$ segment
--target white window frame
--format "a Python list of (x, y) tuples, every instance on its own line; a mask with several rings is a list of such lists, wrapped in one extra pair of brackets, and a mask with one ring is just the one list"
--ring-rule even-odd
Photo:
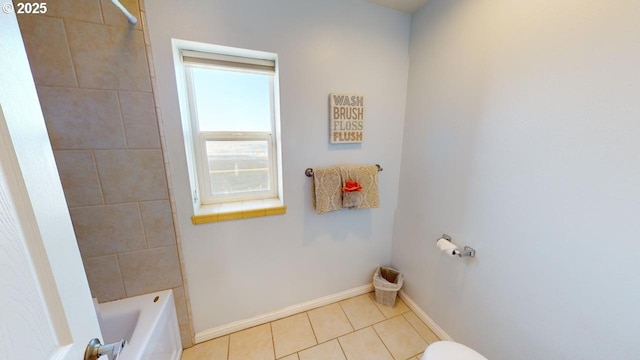
[[(277, 89), (277, 69), (275, 59), (263, 59), (250, 57), (229, 55), (223, 53), (180, 50), (180, 55), (186, 88), (184, 94), (188, 103), (188, 114), (191, 132), (192, 154), (195, 160), (191, 167), (192, 177), (195, 181), (194, 198), (194, 205), (208, 205), (221, 203), (268, 199), (281, 198), (281, 190), (279, 161), (280, 157), (278, 146), (279, 141)], [(228, 131), (222, 132), (200, 131), (195, 98), (191, 71), (192, 67), (197, 67), (255, 73), (269, 74), (270, 120), (271, 132), (256, 132)], [(262, 140), (267, 142), (270, 189), (263, 191), (252, 191), (222, 195), (212, 195), (206, 146), (207, 141), (254, 141)]]

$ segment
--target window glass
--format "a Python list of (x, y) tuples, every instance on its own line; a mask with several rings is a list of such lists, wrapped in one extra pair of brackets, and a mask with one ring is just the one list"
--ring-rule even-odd
[(271, 187), (269, 166), (268, 141), (206, 141), (206, 152), (212, 196), (240, 193), (268, 191)]
[(272, 75), (256, 73), (232, 71), (209, 68), (193, 67), (191, 70), (198, 122), (200, 131), (265, 132), (271, 132), (271, 119), (272, 115), (271, 102), (271, 81)]

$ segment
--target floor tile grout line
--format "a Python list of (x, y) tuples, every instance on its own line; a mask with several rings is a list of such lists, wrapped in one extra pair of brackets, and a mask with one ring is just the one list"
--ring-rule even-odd
[[(351, 328), (351, 332), (341, 335), (343, 336), (352, 333), (356, 331), (354, 326), (353, 325), (353, 324), (344, 310), (344, 309), (340, 303), (341, 302), (336, 302), (336, 303), (344, 316), (347, 320)], [(339, 335), (337, 338), (340, 337)]]
[(351, 299), (356, 299), (354, 298), (362, 297), (366, 295), (366, 297), (369, 301), (373, 302), (376, 309), (382, 316), (383, 319), (379, 321), (375, 322), (371, 324), (368, 324), (359, 329), (356, 329), (351, 320), (346, 312), (343, 307), (343, 311), (347, 317), (347, 318), (351, 324), (354, 331), (358, 331), (363, 329), (369, 326), (372, 326), (384, 321), (388, 320), (385, 315), (375, 304), (368, 295), (370, 292), (369, 293), (361, 295), (356, 296), (349, 299), (344, 300), (342, 301), (347, 301)]
[(226, 359), (228, 360), (230, 355), (230, 349), (231, 345), (230, 340), (231, 336), (229, 335), (228, 334), (227, 343), (227, 352)]
[(372, 302), (376, 309), (382, 316), (383, 318), (387, 319), (387, 317), (380, 309), (376, 301), (374, 301), (371, 297), (371, 292), (370, 292), (366, 294), (366, 298), (370, 301)]
[[(401, 314), (409, 324), (420, 336), (429, 346), (431, 343), (431, 342), (423, 336), (419, 330), (413, 324), (413, 323), (406, 318), (405, 314), (409, 313), (410, 312), (406, 312), (402, 314)], [(427, 329), (433, 333), (433, 330), (428, 326), (419, 318), (418, 319), (419, 321), (427, 327)], [(412, 313), (417, 316), (414, 311), (409, 311)], [(435, 337), (439, 339), (439, 337), (434, 333)]]
[(396, 359), (395, 357), (384, 341), (381, 336), (378, 332), (373, 325), (371, 326), (370, 326), (376, 335), (393, 359), (398, 360), (406, 360), (404, 359)]
[[(427, 347), (430, 343), (430, 342), (422, 336), (418, 330), (404, 315), (410, 313), (414, 313), (415, 316), (415, 313), (411, 310), (408, 311), (400, 314), (398, 314), (393, 317), (386, 320), (384, 321), (387, 321), (401, 317), (407, 322), (410, 326), (427, 345)], [(416, 357), (420, 354), (424, 352), (424, 349), (416, 354), (411, 356), (408, 360), (411, 360), (411, 358)], [(384, 340), (382, 340), (382, 336), (376, 332), (383, 342), (384, 344)], [(376, 325), (381, 323), (382, 322), (375, 324)], [(421, 322), (423, 321), (418, 318)], [(430, 330), (430, 328), (426, 327)], [(374, 325), (370, 326), (373, 327)], [(375, 327), (374, 330), (375, 332)], [(386, 347), (386, 342), (385, 345)]]
[(345, 351), (342, 345), (342, 343), (340, 343), (339, 338), (336, 338), (336, 342), (337, 341), (340, 348), (343, 354), (345, 359), (348, 360), (349, 360)]
[(308, 311), (303, 314), (305, 314), (310, 327), (311, 327), (312, 332), (314, 336), (315, 342), (315, 346), (319, 345), (318, 337), (317, 336), (315, 332), (315, 330), (309, 316)]
[(316, 346), (319, 345), (325, 344), (333, 340), (337, 340), (342, 337), (352, 334), (357, 331), (351, 331), (349, 332), (332, 338), (317, 344)]
[(354, 332), (356, 331), (355, 326), (354, 327), (353, 323), (344, 309), (341, 303), (343, 302), (341, 301), (339, 302), (337, 302), (341, 310), (347, 319), (350, 325)]
[[(370, 300), (372, 300), (372, 301), (376, 307), (382, 314), (386, 319), (389, 319), (381, 307), (382, 305), (378, 303), (375, 299), (375, 293), (372, 297), (371, 294), (371, 292), (367, 294)], [(395, 308), (395, 305), (394, 306)]]
[(276, 360), (281, 359), (288, 356), (295, 354), (297, 354), (299, 358), (299, 353), (310, 349), (315, 347), (321, 345), (325, 344), (333, 340), (338, 340), (338, 338), (333, 338), (322, 343), (318, 343), (312, 346), (307, 347), (299, 350), (296, 352), (286, 355), (282, 356), (281, 358), (277, 358)]
[[(374, 303), (380, 312), (388, 319), (390, 319), (395, 317), (399, 314), (396, 314), (390, 317), (387, 317), (387, 313), (386, 315), (382, 307), (388, 307), (385, 305), (383, 305), (379, 303), (375, 300), (375, 296), (372, 298), (371, 296), (370, 298)], [(412, 311), (406, 304), (402, 299), (398, 298), (397, 299), (393, 307), (389, 308), (394, 309), (397, 305), (398, 307), (398, 302), (402, 302), (404, 305), (406, 309), (404, 312), (399, 313), (400, 315), (408, 312), (412, 312)], [(367, 294), (371, 294), (373, 292), (371, 292)]]
[[(416, 314), (411, 310), (408, 311), (400, 314), (399, 314), (388, 320), (394, 319), (400, 317), (402, 317), (418, 335), (427, 345), (427, 346), (430, 344), (428, 340), (424, 338), (418, 330), (404, 315), (410, 313), (410, 312)], [(410, 360), (414, 357), (418, 357), (416, 356), (425, 351), (423, 350), (412, 356), (408, 359)], [(418, 320), (423, 321), (418, 318)], [(426, 327), (430, 330), (430, 328)]]
[(365, 326), (362, 328), (356, 330), (354, 331), (359, 331), (367, 328), (368, 327), (372, 327), (374, 326), (382, 323), (395, 318), (399, 316), (403, 316), (403, 314), (399, 314), (393, 317), (388, 319), (386, 318), (380, 321), (378, 321), (369, 325)]
[[(304, 348), (289, 354), (284, 355), (279, 358), (275, 358), (276, 360), (284, 358), (294, 354), (298, 354), (298, 353), (319, 345), (316, 335), (308, 315), (306, 311), (305, 312), (301, 312), (287, 317), (282, 319), (272, 321), (269, 324), (282, 320), (293, 317), (298, 316), (302, 314), (306, 314), (307, 315), (307, 319), (314, 335), (315, 344), (311, 346)], [(274, 345), (274, 354), (275, 352), (275, 339), (272, 333), (272, 337)]]
[(272, 345), (273, 357), (274, 360), (277, 359), (276, 354), (275, 344), (275, 340), (273, 334), (273, 329), (272, 325), (273, 321), (271, 322), (269, 322), (269, 326), (271, 338)]

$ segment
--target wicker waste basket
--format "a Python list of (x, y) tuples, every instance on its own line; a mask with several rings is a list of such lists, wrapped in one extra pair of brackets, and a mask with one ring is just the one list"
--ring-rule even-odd
[(373, 283), (375, 291), (376, 302), (387, 306), (394, 307), (395, 305), (396, 297), (403, 284), (403, 277), (401, 273), (392, 268), (381, 266), (379, 266), (373, 276)]

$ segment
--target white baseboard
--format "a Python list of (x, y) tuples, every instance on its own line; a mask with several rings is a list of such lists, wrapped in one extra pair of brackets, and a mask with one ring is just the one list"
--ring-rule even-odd
[[(308, 311), (320, 307), (373, 291), (374, 289), (372, 284), (365, 285), (334, 294), (323, 297), (275, 311), (238, 321), (195, 333), (195, 342), (196, 344), (245, 329), (277, 320), (302, 312)], [(416, 312), (419, 317), (421, 316)]]
[[(370, 292), (374, 290), (372, 283), (338, 293), (291, 306), (275, 311), (242, 320), (237, 321), (195, 333), (195, 342), (196, 344), (252, 327), (260, 325), (287, 317), (298, 313), (307, 311)], [(448, 334), (401, 289), (398, 295), (405, 303), (440, 339), (445, 340), (454, 341), (452, 337)]]
[(398, 295), (413, 312), (442, 340), (454, 341), (452, 337), (447, 334), (441, 327), (437, 325), (433, 319), (423, 310), (402, 290), (400, 290)]

